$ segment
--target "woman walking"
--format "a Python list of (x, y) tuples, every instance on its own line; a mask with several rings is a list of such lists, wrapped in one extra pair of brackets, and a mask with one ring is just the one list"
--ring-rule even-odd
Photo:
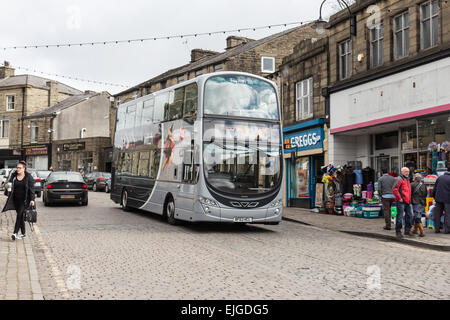
[[(24, 161), (20, 161), (17, 165), (16, 170), (11, 176), (12, 187), (4, 208), (3, 208), (2, 212), (10, 210), (16, 210), (17, 216), (13, 235), (11, 240), (22, 239), (25, 237), (25, 226), (24, 215), (25, 209), (35, 205), (34, 180), (32, 176), (26, 170), (26, 164)], [(18, 236), (19, 228), (22, 234)]]

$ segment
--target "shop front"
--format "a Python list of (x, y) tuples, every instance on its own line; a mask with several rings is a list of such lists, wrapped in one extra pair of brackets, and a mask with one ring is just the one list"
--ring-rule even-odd
[(57, 171), (74, 171), (86, 173), (95, 172), (103, 172), (105, 169), (105, 147), (110, 145), (110, 138), (88, 138), (80, 141), (62, 141), (56, 142), (54, 167)]
[(285, 202), (286, 206), (290, 207), (313, 208), (321, 201), (323, 193), (320, 170), (324, 163), (324, 119), (318, 119), (283, 129), (284, 135), (283, 139), (284, 143), (284, 150), (286, 183)]
[(402, 167), (409, 167), (412, 173), (419, 172), (424, 175), (441, 173), (450, 165), (449, 160), (448, 143), (450, 139), (450, 92), (447, 87), (450, 80), (450, 58), (445, 58), (371, 81), (363, 81), (359, 84), (355, 82), (354, 86), (343, 89), (330, 89), (330, 110), (329, 161), (335, 166), (344, 166), (351, 162), (360, 163), (363, 168), (369, 167), (375, 169), (377, 179), (385, 169), (393, 175), (399, 174)]
[(0, 149), (0, 168), (15, 168), (17, 164), (20, 160), (22, 160), (21, 156), (21, 152), (20, 149), (12, 149), (14, 150), (8, 149)]
[(49, 170), (49, 163), (51, 163), (51, 159), (48, 158), (52, 153), (48, 151), (51, 145), (47, 144), (46, 145), (42, 145), (28, 146), (24, 147), (26, 159), (27, 164), (29, 168), (40, 170)]

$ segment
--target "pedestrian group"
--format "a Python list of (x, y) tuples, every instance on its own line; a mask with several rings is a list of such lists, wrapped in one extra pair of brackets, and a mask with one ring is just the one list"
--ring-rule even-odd
[[(383, 174), (378, 181), (378, 188), (382, 199), (385, 221), (384, 230), (391, 230), (391, 207), (396, 201), (397, 213), (395, 224), (396, 237), (403, 238), (402, 230), (404, 221), (404, 235), (413, 236), (417, 234), (421, 237), (425, 237), (422, 221), (422, 217), (425, 213), (427, 190), (421, 174), (415, 174), (413, 183), (410, 182), (410, 169), (406, 167), (401, 169), (401, 174), (396, 178), (389, 175), (386, 170), (381, 171)], [(440, 233), (440, 228), (441, 218), (444, 214), (444, 234), (450, 234), (450, 172), (447, 172), (438, 178), (433, 189), (433, 196), (435, 200), (435, 205), (433, 209), (432, 215), (436, 233)]]

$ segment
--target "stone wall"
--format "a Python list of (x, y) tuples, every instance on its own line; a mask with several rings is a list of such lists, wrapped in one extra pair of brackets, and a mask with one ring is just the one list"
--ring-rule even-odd
[[(420, 4), (427, 1), (419, 0), (381, 0), (376, 1), (372, 0), (364, 1), (359, 0), (356, 4), (351, 7), (353, 12), (356, 12), (357, 26), (357, 33), (356, 37), (352, 37), (352, 77), (343, 81), (348, 81), (353, 78), (379, 72), (397, 65), (412, 61), (420, 57), (428, 55), (450, 47), (450, 3), (447, 1), (438, 1), (439, 5), (439, 25), (438, 46), (424, 50), (420, 50)], [(349, 23), (347, 10), (343, 10), (330, 18), (330, 28), (328, 29), (330, 54), (330, 80), (332, 85), (340, 82), (339, 78), (338, 47), (339, 43), (349, 38)], [(384, 32), (384, 62), (380, 67), (371, 68), (370, 63), (370, 30), (368, 27), (374, 19), (375, 15), (368, 11), (368, 7), (375, 4), (380, 10), (380, 20), (383, 24)], [(394, 60), (393, 37), (393, 18), (407, 10), (409, 17), (409, 56), (398, 60)], [(360, 63), (357, 59), (359, 54), (363, 54), (364, 58)]]

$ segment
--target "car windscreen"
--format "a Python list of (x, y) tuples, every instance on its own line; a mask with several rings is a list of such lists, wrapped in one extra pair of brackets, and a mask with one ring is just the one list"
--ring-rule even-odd
[(111, 178), (111, 173), (101, 173), (100, 176), (102, 177)]
[(51, 173), (47, 179), (48, 184), (49, 183), (59, 181), (81, 182), (85, 182), (84, 181), (80, 173), (75, 173), (77, 172), (71, 173), (63, 173), (53, 172), (52, 175)]

